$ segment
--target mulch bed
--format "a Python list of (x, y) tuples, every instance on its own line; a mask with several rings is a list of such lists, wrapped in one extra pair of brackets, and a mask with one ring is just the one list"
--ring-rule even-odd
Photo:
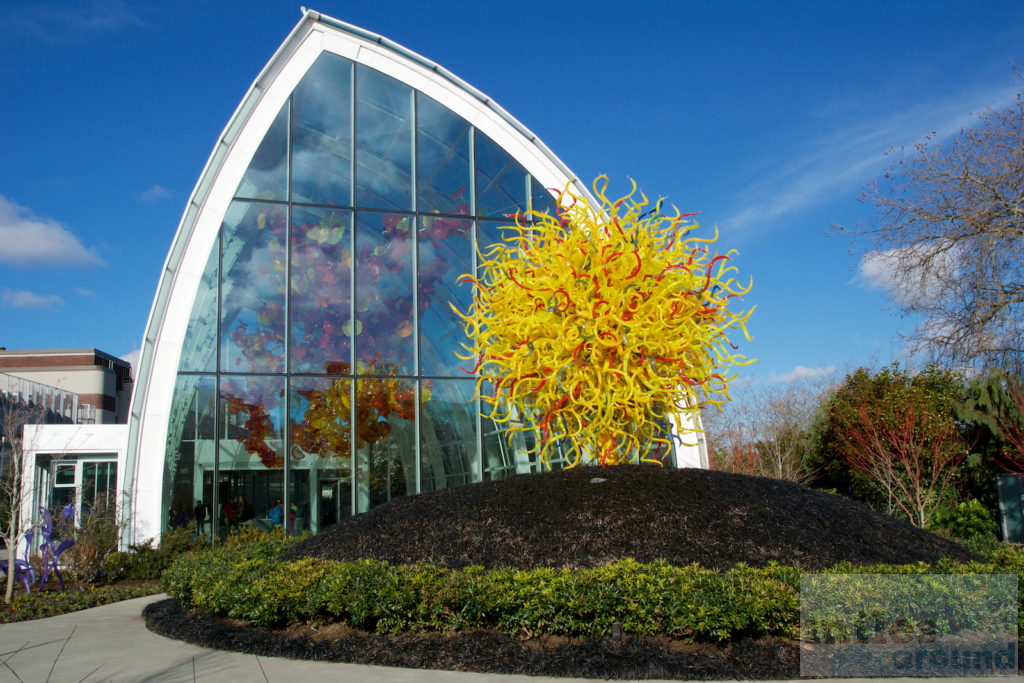
[[(281, 559), (315, 557), (332, 560), (380, 559), (393, 563), (432, 562), (447, 567), (594, 567), (627, 557), (643, 562), (662, 559), (679, 566), (694, 563), (725, 570), (740, 562), (762, 567), (772, 561), (816, 571), (846, 561), (856, 564), (935, 562), (944, 556), (965, 562), (977, 558), (957, 544), (844, 498), (778, 480), (694, 469), (664, 469), (653, 466), (623, 466), (604, 469), (586, 467), (469, 485), (399, 499), (345, 521), (292, 547)], [(665, 638), (627, 637), (620, 639), (521, 638), (497, 632), (374, 634), (331, 625), (319, 632), (301, 624), (277, 631), (253, 628), (239, 622), (183, 611), (174, 600), (150, 604), (143, 615), (153, 631), (203, 646), (269, 656), (443, 670), (602, 678), (787, 679), (799, 677), (799, 651), (795, 643), (773, 638), (739, 640), (723, 644), (690, 644)]]
[(721, 646), (638, 636), (619, 640), (550, 638), (521, 639), (495, 631), (476, 631), (461, 633), (410, 633), (391, 636), (353, 630), (337, 625), (327, 626), (319, 634), (306, 626), (277, 631), (249, 627), (239, 622), (183, 611), (173, 598), (148, 605), (142, 614), (149, 629), (159, 634), (201, 646), (265, 656), (410, 668), (544, 676), (629, 679), (752, 680), (792, 679), (799, 677), (799, 651), (795, 644), (774, 638), (735, 641)]
[(762, 567), (771, 561), (817, 571), (845, 561), (856, 564), (936, 562), (941, 556), (966, 561), (977, 558), (957, 544), (848, 499), (779, 480), (695, 469), (665, 469), (654, 466), (620, 466), (608, 468), (583, 467), (457, 487), (415, 496), (402, 497), (362, 515), (355, 516), (291, 548), (283, 558), (315, 557), (332, 560), (381, 559), (395, 564), (428, 560), (451, 569), (479, 564), (485, 567), (595, 567), (627, 557), (646, 562), (662, 559), (680, 567), (695, 562), (710, 568), (727, 569), (739, 562)]

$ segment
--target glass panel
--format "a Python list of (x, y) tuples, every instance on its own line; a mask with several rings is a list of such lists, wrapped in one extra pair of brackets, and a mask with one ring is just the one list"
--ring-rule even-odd
[[(81, 510), (84, 520), (84, 516), (92, 513), (95, 500), (99, 487), (100, 479), (105, 480), (105, 471), (101, 473), (99, 470), (101, 463), (89, 462), (83, 463), (82, 483), (80, 498), (82, 507)], [(105, 495), (101, 501), (101, 503), (105, 503)]]
[(349, 60), (323, 52), (298, 85), (293, 96), (292, 201), (327, 204), (351, 205), (352, 146), (351, 141), (351, 95), (352, 65)]
[(520, 233), (516, 229), (508, 227), (509, 222), (481, 221), (477, 221), (477, 239), (479, 251), (486, 257), (490, 249), (495, 245), (508, 246), (514, 246), (517, 242), (507, 241), (517, 239)]
[(54, 485), (75, 485), (75, 471), (76, 465), (72, 462), (67, 464), (59, 464), (55, 466), (56, 468), (54, 480)]
[(362, 207), (408, 210), (412, 208), (412, 89), (387, 76), (359, 64), (357, 71), (356, 139), (357, 145), (356, 166), (356, 205)]
[(350, 441), (351, 379), (335, 378), (293, 378), (291, 387), (289, 468), (290, 472), (290, 499), (296, 510), (295, 531), (310, 530), (317, 533), (351, 515), (352, 475)]
[(83, 462), (83, 470), (81, 492), (82, 507), (81, 512), (83, 516), (93, 513), (113, 514), (116, 483), (116, 462)]
[(394, 497), (415, 491), (415, 383), (410, 380), (383, 377), (357, 380), (356, 414), (357, 454), (357, 511), (362, 512), (389, 501)]
[(167, 448), (165, 453), (163, 486), (164, 516), (161, 529), (176, 528), (191, 528), (199, 535), (211, 534), (212, 476), (215, 460), (215, 409), (216, 387), (215, 378), (211, 376), (179, 375), (174, 390), (170, 413)]
[(293, 210), (291, 265), (291, 372), (307, 373), (349, 374), (351, 359), (351, 251), (351, 216), (349, 212), (329, 209)]
[(475, 137), (477, 212), (479, 216), (501, 217), (523, 211), (527, 209), (526, 194), (527, 181), (525, 170), (508, 154), (485, 135), (477, 131)]
[(421, 492), (431, 491), (447, 487), (481, 481), (480, 462), (477, 446), (477, 420), (474, 400), (475, 380), (434, 380), (423, 382), (421, 390)]
[(216, 372), (218, 315), (217, 309), (218, 283), (219, 237), (215, 241), (203, 273), (192, 307), (183, 345), (179, 367), (179, 371)]
[(288, 106), (287, 101), (276, 117), (253, 157), (235, 193), (237, 197), (285, 201), (287, 194), (287, 150), (288, 128)]
[(413, 273), (411, 248), (413, 244), (412, 233), (413, 217), (394, 214), (358, 213), (357, 217), (356, 250), (356, 350), (360, 374), (412, 374), (414, 367), (413, 330)]
[[(509, 433), (508, 428), (512, 423), (488, 418), (492, 410), (490, 405), (481, 400), (481, 411), (484, 415), (481, 419), (483, 433), (482, 438), (484, 470), (483, 477), (486, 481), (502, 479), (517, 474), (542, 472), (544, 468), (536, 456), (529, 452), (536, 446), (536, 436), (532, 431)], [(482, 395), (493, 395), (493, 385), (486, 382), (481, 387)], [(500, 417), (506, 415), (506, 411), (499, 411), (495, 414)]]
[(469, 215), (470, 183), (469, 138), (470, 124), (445, 107), (421, 93), (417, 93), (417, 190), (418, 196), (417, 211), (424, 212), (461, 215)]
[(50, 509), (55, 511), (60, 510), (70, 504), (74, 504), (75, 500), (75, 486), (54, 486), (52, 490)]
[(534, 211), (547, 214), (553, 217), (557, 216), (556, 207), (556, 200), (552, 193), (534, 179), (531, 179), (532, 196), (531, 197), (531, 209)]
[(284, 280), (285, 276), (286, 208), (282, 206), (233, 202), (227, 211), (222, 228), (221, 338), (221, 370), (231, 372), (284, 372), (285, 322)]
[(239, 524), (250, 524), (265, 530), (282, 525), (285, 518), (283, 504), (283, 478), (284, 446), (282, 432), (284, 421), (284, 378), (268, 377), (245, 378), (225, 377), (221, 379), (220, 396), (222, 427), (220, 432), (217, 530), (222, 537)]
[(419, 244), (419, 290), (421, 375), (464, 377), (463, 365), (472, 370), (473, 363), (460, 360), (454, 352), (466, 353), (460, 344), (468, 344), (460, 319), (451, 309), (450, 303), (455, 304), (463, 312), (467, 311), (472, 300), (472, 287), (470, 283), (458, 283), (459, 277), (473, 271), (471, 221), (453, 218), (428, 216), (420, 219)]

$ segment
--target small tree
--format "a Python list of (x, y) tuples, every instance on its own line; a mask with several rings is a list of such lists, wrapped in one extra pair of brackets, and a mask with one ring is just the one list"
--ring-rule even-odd
[(829, 407), (837, 427), (835, 444), (851, 469), (867, 476), (885, 496), (890, 512), (900, 511), (916, 526), (924, 527), (952, 492), (958, 468), (968, 454), (954, 412), (954, 397), (943, 392), (941, 388), (950, 386), (950, 375), (933, 367), (915, 377), (908, 376), (895, 364), (872, 376), (862, 369), (849, 376)]
[(0, 432), (3, 436), (4, 447), (0, 456), (0, 510), (4, 511), (5, 516), (2, 521), (0, 537), (6, 544), (6, 559), (9, 570), (6, 577), (5, 602), (11, 603), (15, 579), (13, 568), (15, 564), (17, 548), (30, 528), (21, 518), (24, 505), (31, 492), (25, 487), (27, 470), (25, 455), (28, 445), (25, 441), (24, 430), (25, 425), (44, 423), (47, 411), (42, 404), (17, 402), (0, 393)]

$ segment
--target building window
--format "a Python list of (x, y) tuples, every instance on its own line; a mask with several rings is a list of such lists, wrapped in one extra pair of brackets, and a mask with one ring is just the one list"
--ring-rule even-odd
[(39, 456), (36, 475), (37, 491), (45, 493), (43, 497), (36, 496), (34, 513), (38, 513), (40, 507), (45, 507), (55, 513), (60, 512), (68, 506), (73, 506), (75, 520), (81, 520), (85, 516), (96, 513), (113, 514), (116, 504), (117, 459), (115, 454), (92, 454), (69, 458), (54, 456)]
[(467, 339), (448, 302), (468, 309), (471, 291), (458, 277), (475, 269), (477, 248), (500, 236), (497, 229), (509, 214), (552, 205), (551, 198), (511, 155), (442, 104), (379, 72), (323, 52), (282, 107), (256, 151), (225, 214), (190, 314), (173, 396), (164, 471), (163, 529), (195, 523), (198, 509), (213, 533), (223, 535), (239, 524), (318, 532), (347, 516), (366, 511), (397, 496), (536, 470), (537, 462), (523, 451), (531, 443), (520, 435), (511, 440), (491, 422), (482, 430), (474, 382), (455, 353)]

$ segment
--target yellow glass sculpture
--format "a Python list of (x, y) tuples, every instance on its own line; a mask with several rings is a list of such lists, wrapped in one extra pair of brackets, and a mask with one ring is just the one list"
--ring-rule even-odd
[[(593, 462), (603, 465), (659, 460), (669, 447), (667, 424), (672, 414), (695, 414), (707, 403), (718, 405), (728, 399), (729, 369), (752, 362), (735, 351), (727, 335), (737, 329), (749, 340), (745, 325), (754, 308), (742, 312), (728, 309), (752, 287), (742, 287), (730, 274), (737, 270), (728, 263), (734, 251), (721, 255), (709, 249), (716, 239), (688, 236), (699, 226), (673, 207), (672, 216), (662, 212), (662, 200), (652, 207), (634, 183), (631, 193), (613, 202), (605, 196), (609, 179), (603, 175), (593, 182), (598, 208), (566, 188), (559, 197), (558, 215), (517, 215), (503, 242), (479, 252), (479, 277), (463, 275), (474, 287), (473, 303), (465, 314), (454, 307), (471, 342), (462, 358), (476, 363), (465, 371), (478, 374), (477, 390), (491, 409), (487, 417), (507, 424), (510, 432), (534, 430), (540, 435), (535, 453), (547, 465), (553, 444), (571, 442), (573, 454), (567, 466)], [(480, 392), (486, 382), (492, 392)]]

